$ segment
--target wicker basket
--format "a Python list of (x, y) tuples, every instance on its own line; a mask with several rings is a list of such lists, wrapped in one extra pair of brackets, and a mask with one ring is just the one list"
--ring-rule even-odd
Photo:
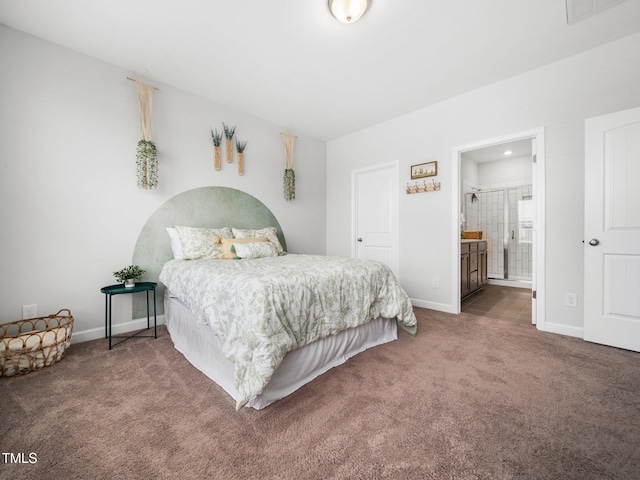
[(462, 239), (482, 239), (482, 231), (464, 231), (463, 236), (462, 234)]
[(0, 376), (11, 376), (28, 373), (54, 364), (62, 359), (71, 341), (74, 320), (69, 309), (62, 309), (58, 313), (47, 316), (17, 321), (0, 325)]

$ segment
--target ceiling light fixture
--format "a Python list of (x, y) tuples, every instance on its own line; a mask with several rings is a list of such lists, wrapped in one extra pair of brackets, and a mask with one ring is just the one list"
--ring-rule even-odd
[(341, 22), (349, 24), (354, 23), (363, 16), (370, 6), (372, 0), (328, 0), (328, 5), (331, 12), (334, 17)]

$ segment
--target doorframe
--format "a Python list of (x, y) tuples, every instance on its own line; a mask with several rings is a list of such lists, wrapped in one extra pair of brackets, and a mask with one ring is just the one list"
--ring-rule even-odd
[(461, 154), (468, 151), (514, 141), (523, 140), (528, 138), (536, 140), (536, 151), (532, 152), (536, 157), (536, 165), (532, 179), (534, 194), (536, 215), (534, 228), (532, 291), (536, 291), (536, 301), (532, 310), (537, 330), (546, 331), (545, 286), (545, 253), (546, 249), (545, 220), (545, 134), (544, 127), (538, 128), (478, 141), (453, 148), (452, 164), (453, 168), (452, 177), (452, 213), (451, 232), (453, 257), (451, 266), (452, 276), (452, 283), (451, 288), (452, 296), (451, 303), (456, 314), (461, 313), (460, 284), (460, 167)]
[(392, 181), (393, 191), (391, 192), (392, 200), (392, 205), (389, 207), (394, 211), (393, 234), (394, 251), (392, 253), (392, 258), (395, 268), (394, 274), (400, 280), (400, 260), (399, 256), (400, 246), (400, 235), (399, 237), (400, 225), (399, 192), (399, 160), (387, 163), (381, 164), (354, 170), (352, 170), (351, 175), (352, 179), (351, 184), (351, 192), (352, 196), (351, 203), (351, 257), (356, 259), (356, 250), (357, 246), (356, 242), (358, 218), (358, 175), (384, 169), (392, 169)]

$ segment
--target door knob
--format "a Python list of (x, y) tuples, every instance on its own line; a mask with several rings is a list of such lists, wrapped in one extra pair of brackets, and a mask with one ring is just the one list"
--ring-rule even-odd
[(596, 246), (600, 244), (599, 240), (594, 238), (595, 239), (591, 239), (588, 243), (592, 246)]
[(364, 240), (360, 237), (358, 237), (357, 240), (358, 242), (362, 242)]

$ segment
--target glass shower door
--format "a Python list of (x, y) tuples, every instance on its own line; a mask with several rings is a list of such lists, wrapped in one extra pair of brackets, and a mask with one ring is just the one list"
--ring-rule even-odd
[(508, 189), (509, 203), (509, 227), (510, 231), (509, 246), (508, 278), (516, 280), (520, 280), (531, 281), (532, 275), (533, 208), (532, 191), (531, 184), (522, 186), (516, 187)]
[(483, 234), (483, 239), (487, 241), (488, 259), (487, 265), (489, 278), (504, 280), (509, 279), (530, 281), (532, 273), (532, 225), (533, 227), (531, 185), (523, 185), (515, 187), (481, 190), (465, 193), (465, 205), (466, 230), (481, 230)]

